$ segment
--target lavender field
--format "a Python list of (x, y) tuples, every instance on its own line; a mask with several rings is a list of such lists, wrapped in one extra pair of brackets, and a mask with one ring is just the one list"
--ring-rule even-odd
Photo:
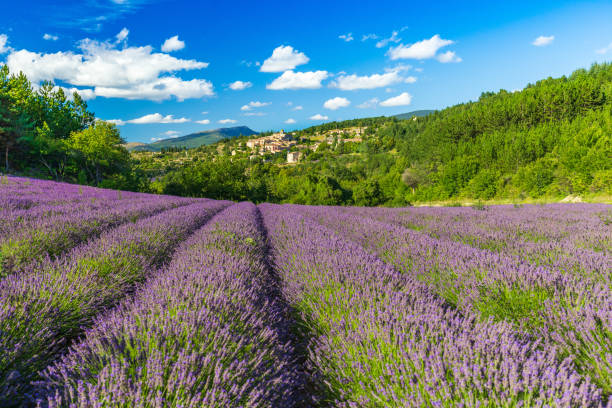
[(0, 178), (0, 406), (86, 407), (612, 407), (612, 205), (564, 204), (487, 207), (391, 208), (326, 207), (244, 203), (132, 193), (22, 178)]

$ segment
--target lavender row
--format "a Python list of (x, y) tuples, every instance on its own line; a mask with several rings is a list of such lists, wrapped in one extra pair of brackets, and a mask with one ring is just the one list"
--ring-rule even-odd
[(78, 202), (90, 200), (106, 200), (125, 199), (141, 197), (151, 197), (149, 194), (118, 191), (51, 181), (34, 179), (11, 177), (1, 177), (0, 184), (0, 209), (4, 210), (9, 209), (16, 209), (20, 208), (25, 209), (34, 207), (40, 204), (45, 204)]
[(500, 206), (490, 208), (485, 211), (475, 211), (470, 208), (419, 208), (402, 210), (392, 209), (352, 209), (364, 215), (374, 216), (383, 221), (396, 223), (410, 228), (421, 229), (434, 237), (451, 239), (484, 249), (515, 255), (532, 262), (571, 272), (594, 274), (609, 281), (609, 276), (602, 274), (602, 266), (612, 264), (612, 235), (607, 226), (612, 218), (612, 206), (600, 205), (562, 205), (530, 206), (517, 208)]
[(553, 349), (538, 349), (538, 342), (517, 334), (507, 322), (480, 321), (472, 315), (465, 316), (449, 308), (424, 285), (408, 275), (400, 273), (360, 247), (298, 212), (296, 207), (260, 205), (269, 234), (275, 264), (284, 284), (285, 295), (292, 306), (302, 312), (302, 318), (311, 329), (313, 337), (309, 347), (309, 369), (315, 374), (321, 375), (328, 386), (328, 398), (333, 406), (357, 407), (362, 406), (406, 407), (439, 406), (489, 406), (504, 407), (527, 406), (540, 407), (603, 406), (600, 393), (588, 380), (577, 373), (569, 359), (564, 359)]
[(572, 356), (579, 372), (586, 377), (590, 377), (608, 396), (612, 391), (612, 300), (609, 287), (574, 275), (567, 275), (556, 270), (526, 263), (504, 255), (481, 250), (459, 243), (443, 240), (437, 240), (427, 235), (370, 218), (346, 214), (343, 210), (329, 207), (321, 209), (299, 206), (297, 210), (312, 217), (346, 237), (364, 246), (409, 276), (424, 282), (442, 298), (465, 313), (512, 322), (518, 329), (543, 339), (543, 347), (559, 348), (563, 355)]
[(74, 249), (58, 260), (48, 260), (18, 275), (11, 275), (0, 282), (0, 405), (19, 397), (27, 398), (30, 381), (60, 353), (66, 348), (72, 339), (81, 334), (84, 327), (90, 326), (93, 318), (105, 309), (114, 305), (139, 282), (143, 281), (151, 269), (165, 261), (177, 245), (220, 210), (229, 204), (225, 202), (209, 201), (167, 211), (155, 216), (122, 226), (103, 234), (97, 239)]
[(135, 222), (139, 219), (182, 205), (187, 205), (189, 201), (161, 197), (144, 200), (119, 201), (106, 205), (95, 211), (87, 207), (61, 215), (52, 216), (45, 219), (36, 219), (26, 222), (7, 232), (0, 239), (0, 277), (19, 271), (27, 264), (42, 259), (47, 256), (55, 257), (87, 240), (93, 239), (105, 231), (126, 222)]
[(130, 300), (97, 321), (82, 342), (71, 348), (70, 353), (45, 370), (39, 389), (42, 396), (41, 405), (52, 407), (70, 406), (93, 407), (110, 403), (114, 406), (181, 407), (271, 407), (294, 406), (300, 384), (298, 371), (293, 361), (293, 350), (287, 342), (289, 326), (286, 309), (275, 295), (275, 282), (265, 262), (265, 243), (256, 207), (248, 202), (229, 207), (220, 213), (182, 245), (168, 267), (161, 270)]

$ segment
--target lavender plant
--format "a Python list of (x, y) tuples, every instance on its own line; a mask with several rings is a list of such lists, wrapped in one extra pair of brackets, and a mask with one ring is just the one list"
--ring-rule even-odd
[(265, 242), (256, 207), (248, 202), (228, 207), (181, 245), (169, 266), (161, 270), (129, 300), (113, 311), (98, 319), (83, 341), (73, 347), (69, 354), (45, 370), (40, 387), (43, 397), (41, 404), (49, 407), (72, 406), (86, 407), (109, 406), (154, 407), (271, 407), (296, 406), (302, 382), (288, 335), (289, 322), (286, 308), (276, 294), (275, 281), (265, 261)]
[(209, 201), (167, 211), (155, 216), (119, 227), (104, 234), (98, 239), (74, 249), (58, 260), (48, 259), (30, 267), (18, 275), (11, 275), (0, 282), (0, 401), (4, 404), (18, 397), (27, 398), (30, 381), (36, 377), (36, 373), (48, 365), (85, 327), (90, 326), (93, 318), (105, 309), (115, 304), (148, 275), (151, 269), (167, 260), (173, 249), (217, 212), (229, 204), (225, 202)]

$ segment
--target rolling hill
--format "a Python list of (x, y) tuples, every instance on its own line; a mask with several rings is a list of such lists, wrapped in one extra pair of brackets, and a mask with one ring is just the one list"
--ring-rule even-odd
[(237, 126), (239, 127), (223, 128), (199, 132), (175, 138), (169, 138), (148, 144), (138, 143), (130, 143), (126, 144), (126, 148), (130, 151), (159, 151), (165, 149), (176, 147), (195, 148), (204, 145), (209, 145), (224, 139), (237, 137), (243, 135), (255, 135), (259, 133), (245, 126)]

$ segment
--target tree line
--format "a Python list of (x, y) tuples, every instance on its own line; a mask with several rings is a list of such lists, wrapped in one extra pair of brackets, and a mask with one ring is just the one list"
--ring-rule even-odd
[(94, 113), (88, 110), (87, 104), (76, 92), (68, 96), (63, 89), (50, 82), (45, 82), (35, 88), (24, 74), (11, 74), (7, 65), (0, 67), (0, 147), (2, 154), (2, 168), (4, 172), (10, 172), (35, 177), (103, 186), (113, 188), (137, 189), (146, 186), (146, 181), (134, 173), (130, 156), (126, 149), (122, 146), (124, 142), (117, 128), (112, 124), (96, 120)]

